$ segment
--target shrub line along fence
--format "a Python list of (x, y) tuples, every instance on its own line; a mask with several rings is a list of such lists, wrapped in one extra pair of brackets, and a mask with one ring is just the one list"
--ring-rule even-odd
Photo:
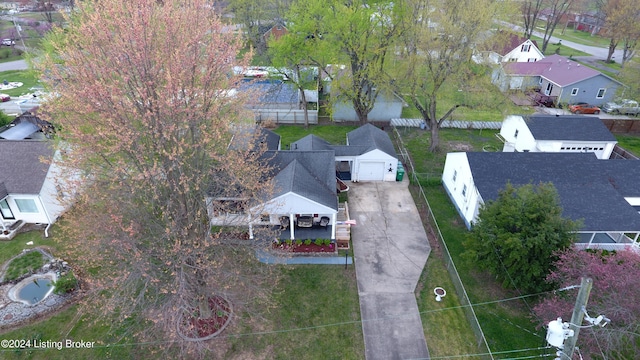
[(477, 343), (480, 348), (484, 343), (488, 357), (493, 360), (494, 359), (487, 341), (468, 296), (449, 251), (428, 201), (425, 193), (417, 178), (415, 168), (411, 158), (408, 154), (401, 136), (396, 126), (392, 126), (393, 130), (392, 132), (400, 149), (400, 153), (403, 158), (405, 164), (409, 165), (408, 169), (412, 181), (417, 184), (422, 198), (427, 207), (431, 223), (437, 231), (436, 238), (444, 250), (444, 258), (447, 270), (455, 288), (457, 294), (461, 301), (462, 307), (476, 337)]

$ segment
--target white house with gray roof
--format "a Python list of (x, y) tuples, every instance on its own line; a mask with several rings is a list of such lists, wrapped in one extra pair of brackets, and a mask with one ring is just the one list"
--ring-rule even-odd
[(2, 164), (0, 172), (0, 230), (3, 235), (8, 236), (21, 225), (26, 223), (53, 224), (65, 209), (65, 204), (60, 200), (63, 194), (59, 193), (56, 181), (60, 176), (61, 172), (53, 160), (55, 151), (50, 142), (33, 140), (2, 140), (0, 144), (0, 163)]
[(528, 116), (510, 115), (504, 119), (499, 135), (504, 142), (503, 152), (560, 152), (573, 153), (587, 152), (594, 153), (598, 159), (609, 159), (614, 148), (617, 143), (616, 139), (598, 117), (571, 115), (554, 116), (550, 115), (532, 115)]
[(640, 178), (640, 161), (628, 160), (599, 160), (593, 153), (493, 152), (461, 152), (447, 154), (442, 180), (445, 190), (469, 229), (476, 220), (482, 203), (496, 199), (500, 190), (504, 188), (508, 182), (515, 186), (545, 182), (552, 182), (557, 189), (564, 216), (583, 223), (576, 246), (580, 248), (601, 248), (611, 250), (622, 250), (628, 248), (640, 249), (639, 239), (640, 231), (640, 188), (637, 183)]
[(398, 158), (393, 145), (387, 133), (371, 124), (366, 124), (352, 131), (347, 134), (347, 145), (332, 145), (317, 136), (309, 135), (291, 144), (291, 150), (335, 150), (336, 171), (341, 179), (355, 182), (364, 181), (396, 181), (396, 176), (398, 165)]

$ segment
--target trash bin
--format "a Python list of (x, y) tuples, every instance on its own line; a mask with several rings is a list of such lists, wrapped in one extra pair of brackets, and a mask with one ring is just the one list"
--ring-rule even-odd
[(397, 172), (396, 177), (396, 181), (402, 181), (404, 176), (405, 171), (403, 166), (401, 162), (398, 162)]

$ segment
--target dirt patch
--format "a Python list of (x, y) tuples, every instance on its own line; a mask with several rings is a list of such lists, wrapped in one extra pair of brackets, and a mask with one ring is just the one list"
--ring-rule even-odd
[(469, 144), (465, 142), (455, 142), (451, 141), (447, 145), (451, 150), (458, 151), (464, 151), (462, 152), (472, 151), (473, 149), (472, 145)]

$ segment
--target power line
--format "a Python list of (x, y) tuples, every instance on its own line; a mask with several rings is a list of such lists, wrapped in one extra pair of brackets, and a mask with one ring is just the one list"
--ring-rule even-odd
[[(351, 325), (372, 321), (382, 321), (388, 319), (405, 317), (394, 315), (367, 319), (354, 320), (341, 322), (318, 325), (303, 327), (266, 331), (244, 333), (223, 335), (212, 339), (223, 339), (278, 334), (312, 330), (324, 328)], [(508, 298), (466, 305), (462, 305), (438, 309), (428, 310), (419, 313), (425, 314), (457, 309), (468, 307), (481, 306), (517, 300), (522, 298), (536, 296), (557, 291), (561, 291), (568, 290), (568, 288), (563, 288), (539, 293), (524, 295)], [(138, 342), (130, 343), (123, 343), (93, 346), (93, 348), (128, 347), (129, 346), (143, 346), (173, 343), (177, 341), (168, 340), (166, 341)], [(468, 354), (445, 357), (432, 357), (432, 359), (442, 359), (460, 357), (488, 355), (542, 349), (547, 347), (512, 350), (507, 351), (477, 354)], [(15, 351), (15, 349), (0, 349), (0, 352)], [(46, 350), (48, 349), (36, 348), (30, 347), (29, 350)]]

